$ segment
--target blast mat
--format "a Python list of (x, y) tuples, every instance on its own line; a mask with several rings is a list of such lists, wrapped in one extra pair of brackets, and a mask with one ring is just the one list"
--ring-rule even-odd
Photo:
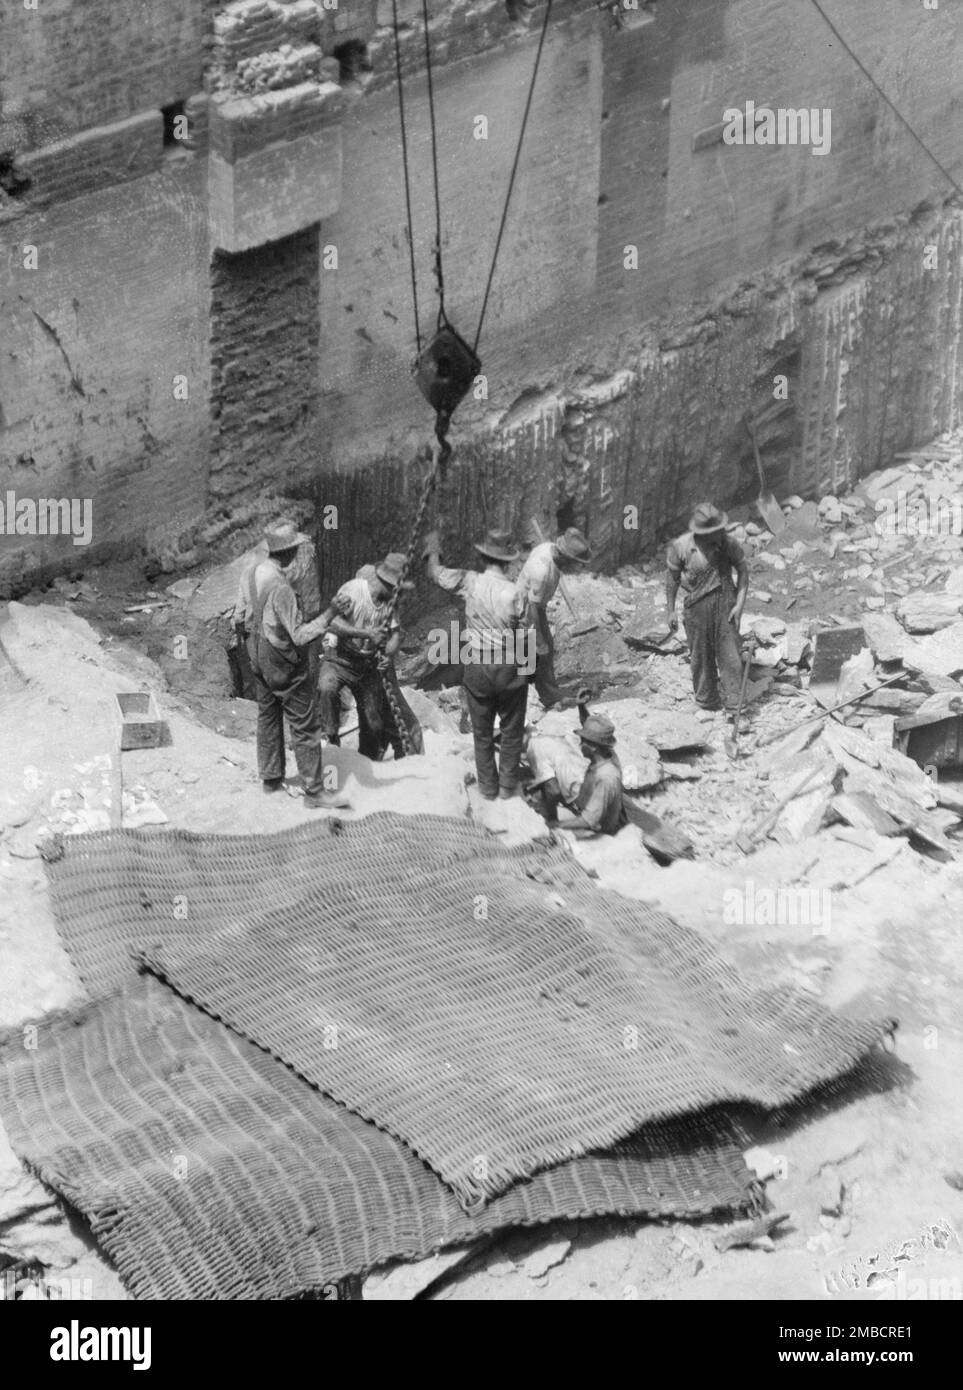
[(655, 1217), (749, 1210), (757, 1195), (724, 1115), (647, 1128), (613, 1153), (583, 1157), (518, 1184), (474, 1217), (464, 1214), (450, 1190), (402, 1144), (323, 1096), (278, 1061), (187, 1003), (150, 976), (72, 1017), (44, 1025), (42, 1046), (27, 1052), (18, 1033), (0, 1057), (0, 1109), (14, 1149), (31, 1170), (84, 1214), (134, 1297), (166, 1299), (278, 1299), (302, 1296), (395, 1258), (413, 1258), (508, 1227), (610, 1213)]
[[(778, 1106), (846, 1069), (881, 1036), (884, 1022), (838, 1017), (793, 990), (752, 991), (704, 938), (643, 904), (594, 888), (559, 850), (503, 850), (459, 821), (384, 813), (319, 834), (236, 838), (112, 832), (66, 840), (66, 857), (50, 870), (61, 927), (86, 979), (109, 957), (115, 972), (124, 943), (182, 994), (292, 1066), (316, 1087), (406, 1143), (449, 1184), (468, 1211), (532, 1172), (612, 1144), (641, 1125), (732, 1101)], [(187, 902), (182, 921), (170, 909), (176, 895)]]

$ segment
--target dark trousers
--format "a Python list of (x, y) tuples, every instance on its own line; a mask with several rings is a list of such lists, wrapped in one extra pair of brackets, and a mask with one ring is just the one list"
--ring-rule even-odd
[(555, 647), (553, 634), (544, 609), (538, 608), (535, 612), (535, 625), (538, 645), (547, 647), (546, 651), (536, 654), (536, 667), (532, 680), (540, 700), (545, 707), (549, 708), (563, 699), (562, 691), (558, 687), (554, 664)]
[(318, 678), (318, 692), (322, 733), (331, 741), (337, 741), (341, 715), (341, 692), (344, 687), (350, 688), (356, 704), (359, 724), (358, 748), (361, 754), (373, 760), (378, 760), (390, 740), (386, 717), (393, 723), (385, 696), (381, 677), (373, 660), (355, 659), (336, 653), (324, 655), (320, 663)]
[(697, 703), (704, 708), (718, 708), (720, 685), (725, 708), (733, 710), (737, 707), (742, 673), (742, 659), (739, 641), (734, 624), (727, 618), (735, 599), (730, 589), (723, 586), (684, 608), (684, 616), (694, 693)]
[[(515, 791), (519, 779), (519, 765), (524, 735), (528, 685), (524, 678), (519, 678), (515, 665), (486, 666), (481, 664), (465, 666), (464, 685), (472, 727), (478, 785), (483, 796), (494, 798), (500, 790)], [(494, 728), (496, 716), (499, 722), (501, 735), (498, 767), (495, 760)]]
[(264, 782), (282, 779), (285, 773), (284, 717), (288, 720), (296, 763), (307, 794), (314, 795), (323, 792), (322, 751), (319, 739), (318, 713), (307, 657), (303, 655), (295, 668), (278, 656), (263, 637), (258, 644), (257, 669), (253, 674), (255, 694), (258, 706), (257, 747), (259, 775)]

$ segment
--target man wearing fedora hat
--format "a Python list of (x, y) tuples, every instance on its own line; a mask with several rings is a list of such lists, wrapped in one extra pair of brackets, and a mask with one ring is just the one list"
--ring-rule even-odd
[(341, 610), (329, 625), (338, 642), (336, 648), (326, 647), (320, 665), (318, 679), (322, 731), (331, 744), (339, 744), (342, 690), (347, 686), (355, 699), (359, 725), (358, 749), (365, 756), (377, 761), (396, 731), (389, 730), (390, 710), (387, 705), (379, 662), (390, 661), (400, 645), (401, 629), (397, 615), (389, 611), (395, 590), (415, 587), (402, 579), (406, 556), (397, 552), (389, 554), (363, 577), (357, 576), (343, 584), (335, 597)]
[(335, 603), (310, 623), (304, 623), (289, 573), (301, 546), (308, 540), (290, 520), (279, 520), (265, 531), (267, 557), (250, 565), (241, 578), (234, 623), (245, 633), (258, 707), (257, 750), (259, 771), (265, 791), (277, 791), (283, 787), (285, 771), (284, 718), (288, 719), (295, 758), (305, 791), (304, 803), (309, 809), (342, 808), (348, 804), (345, 798), (324, 792), (317, 706), (308, 658), (309, 643), (324, 633), (336, 612)]
[(674, 632), (679, 625), (674, 610), (679, 587), (683, 590), (684, 614), (695, 700), (701, 707), (712, 710), (720, 708), (719, 686), (727, 711), (738, 707), (742, 662), (738, 633), (748, 589), (749, 571), (742, 548), (726, 534), (727, 515), (706, 501), (695, 508), (688, 531), (669, 544), (667, 555), (668, 568), (666, 594), (668, 627)]
[[(458, 646), (463, 659), (463, 688), (472, 727), (477, 778), (480, 793), (486, 800), (509, 799), (517, 794), (528, 688), (526, 676), (519, 670), (519, 635), (523, 627), (524, 605), (517, 588), (507, 577), (508, 566), (517, 558), (509, 533), (491, 530), (473, 547), (486, 563), (483, 572), (444, 567), (439, 562), (440, 539), (436, 531), (425, 538), (424, 551), (429, 577), (443, 589), (456, 592), (465, 602), (465, 636)], [(497, 718), (500, 730), (500, 749), (496, 767), (494, 727)]]
[(518, 576), (517, 586), (528, 608), (528, 620), (534, 626), (536, 634), (536, 666), (533, 681), (541, 702), (547, 709), (560, 704), (563, 697), (557, 684), (554, 667), (554, 637), (547, 616), (547, 606), (557, 590), (562, 575), (576, 571), (588, 565), (591, 553), (587, 540), (578, 529), (571, 527), (553, 541), (544, 541), (533, 547)]
[[(534, 776), (527, 789), (536, 807), (550, 825), (575, 832), (579, 839), (598, 834), (614, 834), (628, 822), (624, 808), (622, 772), (615, 750), (616, 740), (614, 724), (607, 717), (589, 713), (585, 702), (587, 692), (579, 697), (580, 728), (574, 731), (578, 736), (581, 755), (590, 762), (579, 782), (567, 745), (550, 736), (530, 735), (527, 742), (527, 759)], [(564, 806), (571, 814), (560, 820), (557, 813)]]

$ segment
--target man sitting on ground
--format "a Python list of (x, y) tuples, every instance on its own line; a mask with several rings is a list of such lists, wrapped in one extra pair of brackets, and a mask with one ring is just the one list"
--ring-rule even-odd
[[(532, 803), (550, 827), (574, 831), (579, 839), (598, 834), (614, 834), (627, 823), (623, 802), (622, 768), (615, 752), (615, 727), (606, 716), (589, 714), (583, 691), (578, 697), (581, 726), (578, 731), (582, 758), (590, 761), (576, 788), (576, 772), (571, 751), (563, 741), (529, 732), (525, 755), (535, 777), (527, 787)], [(559, 808), (565, 808), (572, 813), (559, 818)]]

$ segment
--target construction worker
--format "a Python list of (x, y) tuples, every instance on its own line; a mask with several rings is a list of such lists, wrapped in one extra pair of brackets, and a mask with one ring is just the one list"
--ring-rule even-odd
[[(534, 777), (526, 789), (533, 804), (550, 826), (572, 831), (581, 839), (598, 834), (614, 834), (626, 824), (621, 766), (615, 752), (615, 727), (607, 717), (589, 713), (583, 697), (579, 696), (580, 726), (578, 730), (580, 753), (590, 764), (583, 773), (584, 764), (577, 765), (567, 744), (562, 740), (528, 731), (525, 755)], [(562, 806), (572, 813), (560, 820), (558, 812)]]
[(340, 587), (335, 598), (341, 608), (328, 626), (337, 639), (336, 649), (326, 645), (319, 666), (318, 685), (323, 733), (331, 744), (340, 744), (341, 690), (348, 686), (355, 700), (359, 725), (358, 751), (372, 760), (378, 760), (392, 735), (386, 724), (386, 712), (390, 718), (382, 677), (402, 640), (398, 615), (389, 611), (397, 588), (410, 589), (414, 587), (409, 581), (401, 582), (406, 556), (392, 552), (365, 577), (355, 577)]
[[(473, 547), (486, 563), (482, 572), (444, 567), (439, 562), (440, 539), (436, 531), (426, 537), (424, 551), (429, 577), (443, 589), (457, 592), (465, 601), (465, 626), (456, 651), (446, 650), (447, 662), (463, 664), (463, 688), (471, 720), (478, 785), (481, 796), (487, 800), (510, 799), (519, 792), (519, 765), (524, 734), (528, 687), (525, 656), (534, 670), (533, 632), (524, 630), (525, 604), (517, 588), (507, 577), (507, 567), (518, 558), (507, 532), (491, 531)], [(500, 750), (496, 767), (494, 727), (497, 718), (500, 729)]]
[(562, 693), (557, 685), (554, 667), (554, 638), (547, 616), (547, 606), (557, 590), (561, 576), (588, 566), (591, 554), (589, 544), (580, 531), (573, 527), (553, 541), (545, 541), (534, 546), (524, 564), (516, 582), (527, 608), (527, 622), (534, 626), (536, 634), (536, 670), (532, 680), (544, 708), (549, 709), (562, 704)]
[[(395, 760), (399, 760), (406, 755), (404, 745), (393, 710), (387, 696), (387, 688), (390, 687), (404, 724), (412, 754), (424, 754), (424, 739), (421, 724), (402, 693), (393, 659), (386, 655), (378, 662), (384, 700), (379, 757), (383, 757), (388, 747), (392, 748)], [(360, 568), (355, 577), (359, 579), (368, 580), (375, 574), (375, 565), (365, 565)]]
[(680, 585), (683, 591), (684, 618), (695, 701), (706, 710), (720, 710), (720, 687), (726, 710), (733, 711), (738, 707), (742, 662), (738, 632), (748, 590), (749, 572), (742, 548), (726, 533), (727, 515), (705, 501), (695, 508), (687, 532), (668, 544), (666, 598), (668, 627), (674, 632), (679, 628), (674, 606)]
[[(305, 535), (303, 542), (298, 546), (294, 561), (285, 569), (285, 576), (294, 590), (303, 622), (312, 622), (321, 612), (321, 606), (314, 543)], [(228, 649), (229, 659), (234, 679), (234, 694), (256, 701), (257, 697), (255, 681), (247, 649), (247, 635), (242, 622), (234, 621), (234, 634)], [(315, 686), (322, 638), (317, 638), (308, 645), (308, 658), (313, 690)]]
[(248, 567), (241, 579), (235, 611), (235, 622), (246, 635), (247, 649), (253, 675), (258, 708), (257, 739), (258, 769), (266, 793), (283, 789), (285, 773), (284, 718), (288, 719), (296, 762), (305, 789), (304, 804), (308, 809), (332, 809), (348, 807), (346, 798), (324, 792), (317, 706), (308, 660), (308, 644), (323, 634), (337, 610), (334, 604), (312, 622), (303, 624), (296, 595), (287, 573), (296, 559), (299, 547), (307, 540), (289, 519), (278, 520), (265, 533), (267, 556)]

